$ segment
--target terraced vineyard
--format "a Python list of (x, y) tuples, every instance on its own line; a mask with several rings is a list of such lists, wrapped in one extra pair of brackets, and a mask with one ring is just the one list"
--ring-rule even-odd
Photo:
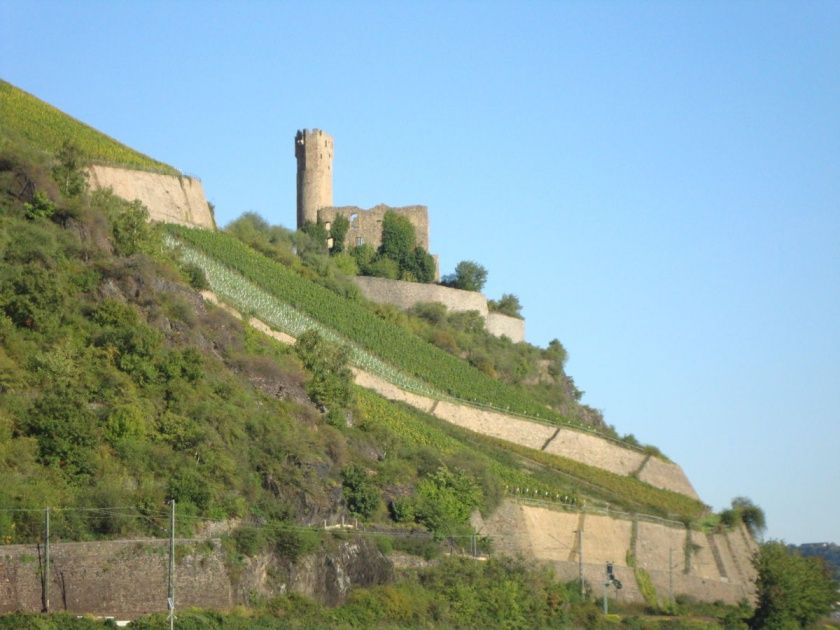
[[(678, 520), (685, 523), (694, 522), (707, 512), (707, 507), (700, 502), (681, 494), (653, 487), (634, 478), (619, 475), (566, 458), (530, 449), (490, 437), (472, 433), (414, 409), (388, 401), (359, 387), (356, 396), (367, 422), (383, 425), (400, 437), (402, 443), (432, 449), (443, 454), (467, 457), (480, 457), (488, 468), (505, 483), (509, 494), (525, 498), (539, 498), (567, 505), (578, 505), (583, 498), (588, 506), (604, 504), (632, 513)], [(523, 467), (523, 461), (530, 463)]]
[(436, 452), (463, 462), (474, 461), (485, 467), (498, 479), (503, 482), (511, 493), (517, 488), (523, 491), (527, 487), (530, 494), (564, 505), (577, 505), (579, 498), (575, 483), (548, 469), (531, 471), (520, 465), (515, 455), (511, 455), (503, 449), (497, 449), (481, 444), (471, 443), (466, 432), (457, 430), (453, 431), (444, 422), (405, 406), (392, 402), (361, 388), (357, 388), (356, 392), (358, 405), (365, 419), (361, 428), (374, 432), (381, 426), (390, 433), (399, 437), (399, 448), (417, 449), (430, 448)]
[(4, 81), (0, 80), (0, 127), (4, 130), (12, 133), (43, 150), (53, 153), (57, 151), (66, 140), (73, 142), (90, 161), (155, 171), (173, 175), (180, 173), (172, 167), (157, 161), (130, 148), (89, 126), (71, 117), (50, 105)]
[(491, 378), (465, 362), (379, 318), (363, 306), (340, 297), (329, 290), (305, 280), (292, 271), (260, 254), (228, 234), (167, 225), (173, 235), (198, 249), (211, 258), (232, 268), (266, 292), (316, 320), (346, 338), (352, 340), (383, 361), (447, 394), (460, 400), (485, 404), (499, 410), (531, 416), (556, 424), (580, 426), (541, 405), (516, 388)]
[(351, 354), (351, 363), (402, 388), (433, 397), (440, 397), (440, 393), (419, 379), (406, 375), (346, 338), (341, 337), (318, 321), (304, 314), (258, 287), (235, 271), (189, 246), (178, 243), (174, 238), (167, 236), (167, 244), (171, 247), (180, 247), (180, 257), (182, 261), (196, 265), (202, 268), (213, 291), (219, 296), (235, 305), (240, 312), (252, 314), (275, 329), (296, 337), (310, 329), (316, 329), (329, 342), (349, 346)]

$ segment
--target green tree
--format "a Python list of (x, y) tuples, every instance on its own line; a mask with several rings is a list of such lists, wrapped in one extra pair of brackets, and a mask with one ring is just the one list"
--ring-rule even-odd
[(486, 282), (488, 273), (486, 269), (481, 265), (473, 261), (465, 260), (458, 263), (455, 269), (455, 273), (445, 278), (443, 284), (456, 288), (469, 291), (481, 291)]
[(468, 473), (461, 470), (453, 471), (443, 466), (417, 485), (414, 513), (416, 520), (424, 525), (438, 537), (443, 537), (459, 530), (465, 525), (472, 511), (480, 505), (483, 499), (481, 488)]
[(731, 503), (731, 507), (721, 512), (720, 516), (722, 524), (728, 527), (732, 527), (736, 525), (740, 522), (746, 526), (754, 538), (758, 539), (762, 535), (766, 525), (766, 519), (763, 510), (748, 498), (744, 497), (735, 497)]
[[(307, 221), (301, 229), (303, 233), (310, 237), (311, 242), (319, 253), (325, 253), (327, 250), (327, 242), (328, 234), (325, 226), (320, 220), (315, 223)], [(304, 244), (299, 242), (299, 253), (302, 254), (301, 249), (306, 249), (306, 247), (300, 247)]]
[(349, 349), (342, 345), (337, 346), (329, 343), (315, 329), (307, 331), (300, 335), (295, 345), (295, 349), (305, 368), (313, 374), (307, 386), (307, 393), (312, 400), (324, 409), (335, 407), (342, 409), (347, 408), (352, 400), (352, 373), (349, 368)]
[(337, 215), (332, 222), (330, 229), (330, 234), (333, 239), (333, 246), (330, 253), (337, 254), (345, 252), (345, 245), (346, 235), (350, 224), (348, 218), (342, 215)]
[(52, 169), (53, 176), (62, 194), (68, 197), (76, 197), (87, 189), (87, 173), (84, 169), (81, 151), (78, 146), (66, 139), (56, 155), (57, 163)]
[(783, 542), (771, 541), (763, 544), (753, 558), (753, 563), (757, 571), (756, 584), (758, 595), (758, 604), (750, 623), (751, 627), (775, 630), (808, 627), (830, 611), (837, 597), (838, 582), (833, 578), (826, 564), (819, 558), (805, 558), (789, 550)]
[(383, 217), (381, 243), (379, 250), (380, 255), (395, 261), (399, 264), (401, 269), (405, 268), (412, 258), (416, 244), (416, 234), (413, 226), (407, 218), (392, 211), (387, 211)]
[(138, 200), (125, 204), (120, 204), (111, 214), (112, 231), (117, 253), (124, 256), (129, 256), (146, 248), (151, 241), (152, 233), (149, 223), (149, 213), (145, 206)]

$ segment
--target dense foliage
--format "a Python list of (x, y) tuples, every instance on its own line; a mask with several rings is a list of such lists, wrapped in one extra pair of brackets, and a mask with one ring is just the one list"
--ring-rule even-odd
[(68, 140), (77, 146), (82, 156), (89, 161), (110, 163), (131, 167), (153, 170), (175, 175), (179, 174), (177, 170), (140, 153), (126, 146), (81, 122), (70, 117), (50, 105), (4, 81), (0, 80), (0, 130), (19, 137), (50, 153), (56, 153)]
[[(367, 244), (354, 247), (350, 250), (360, 274), (391, 279), (427, 283), (435, 280), (435, 263), (433, 257), (416, 244), (416, 235), (414, 227), (406, 217), (390, 210), (385, 213), (382, 223), (381, 243), (377, 251)], [(345, 225), (339, 224), (338, 229), (346, 233)]]
[(790, 545), (792, 551), (796, 552), (805, 557), (819, 557), (826, 561), (826, 562), (832, 570), (835, 578), (840, 582), (840, 545), (833, 543), (806, 543), (799, 545)]
[(758, 573), (756, 583), (758, 594), (758, 604), (751, 622), (751, 627), (766, 629), (780, 629), (807, 627), (828, 613), (836, 600), (840, 583), (832, 577), (830, 570), (821, 558), (807, 558), (789, 550), (782, 542), (770, 541), (761, 546), (754, 559), (754, 565)]

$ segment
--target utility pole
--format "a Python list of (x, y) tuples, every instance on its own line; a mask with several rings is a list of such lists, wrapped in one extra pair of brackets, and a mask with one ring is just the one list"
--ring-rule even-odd
[(672, 555), (673, 549), (669, 547), (669, 604), (673, 606), (673, 566)]
[(50, 509), (48, 506), (45, 510), (45, 549), (44, 570), (43, 585), (44, 601), (43, 612), (49, 613), (49, 605), (50, 601), (49, 597), (50, 575)]
[(583, 568), (584, 564), (583, 553), (583, 529), (582, 527), (577, 531), (578, 535), (579, 566), (579, 571), (580, 593), (582, 600), (585, 596), (584, 573)]
[(171, 499), (170, 529), (169, 560), (168, 581), (168, 594), (167, 601), (169, 613), (169, 626), (170, 630), (174, 630), (175, 608), (175, 508), (176, 504), (174, 499)]

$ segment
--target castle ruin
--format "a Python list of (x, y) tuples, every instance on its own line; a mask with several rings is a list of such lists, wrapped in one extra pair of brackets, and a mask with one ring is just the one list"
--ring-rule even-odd
[(381, 244), (382, 221), (386, 212), (392, 211), (408, 219), (415, 229), (417, 245), (429, 251), (429, 239), (428, 208), (421, 205), (394, 207), (381, 204), (369, 209), (364, 209), (354, 206), (333, 207), (332, 166), (334, 139), (321, 129), (298, 130), (295, 137), (295, 155), (297, 162), (297, 228), (301, 229), (307, 222), (329, 224), (339, 215), (348, 219), (350, 225), (346, 237), (347, 248), (367, 244), (376, 249)]
[[(306, 223), (322, 223), (329, 233), (331, 224), (337, 216), (344, 216), (349, 222), (345, 245), (350, 248), (367, 244), (377, 250), (381, 243), (383, 218), (388, 211), (392, 211), (407, 219), (414, 226), (417, 245), (429, 252), (429, 227), (427, 207), (422, 205), (392, 207), (382, 204), (366, 210), (355, 206), (333, 207), (332, 180), (333, 138), (321, 129), (297, 130), (295, 138), (295, 155), (297, 162), (297, 229), (302, 229)], [(525, 338), (525, 323), (523, 319), (489, 311), (487, 299), (481, 293), (464, 291), (443, 286), (359, 276), (353, 280), (366, 298), (374, 302), (391, 304), (405, 309), (422, 302), (440, 302), (451, 311), (476, 310), (484, 320), (488, 332), (499, 337), (504, 336), (521, 343)], [(433, 256), (436, 270), (435, 277), (439, 280), (439, 265), (437, 256)]]

